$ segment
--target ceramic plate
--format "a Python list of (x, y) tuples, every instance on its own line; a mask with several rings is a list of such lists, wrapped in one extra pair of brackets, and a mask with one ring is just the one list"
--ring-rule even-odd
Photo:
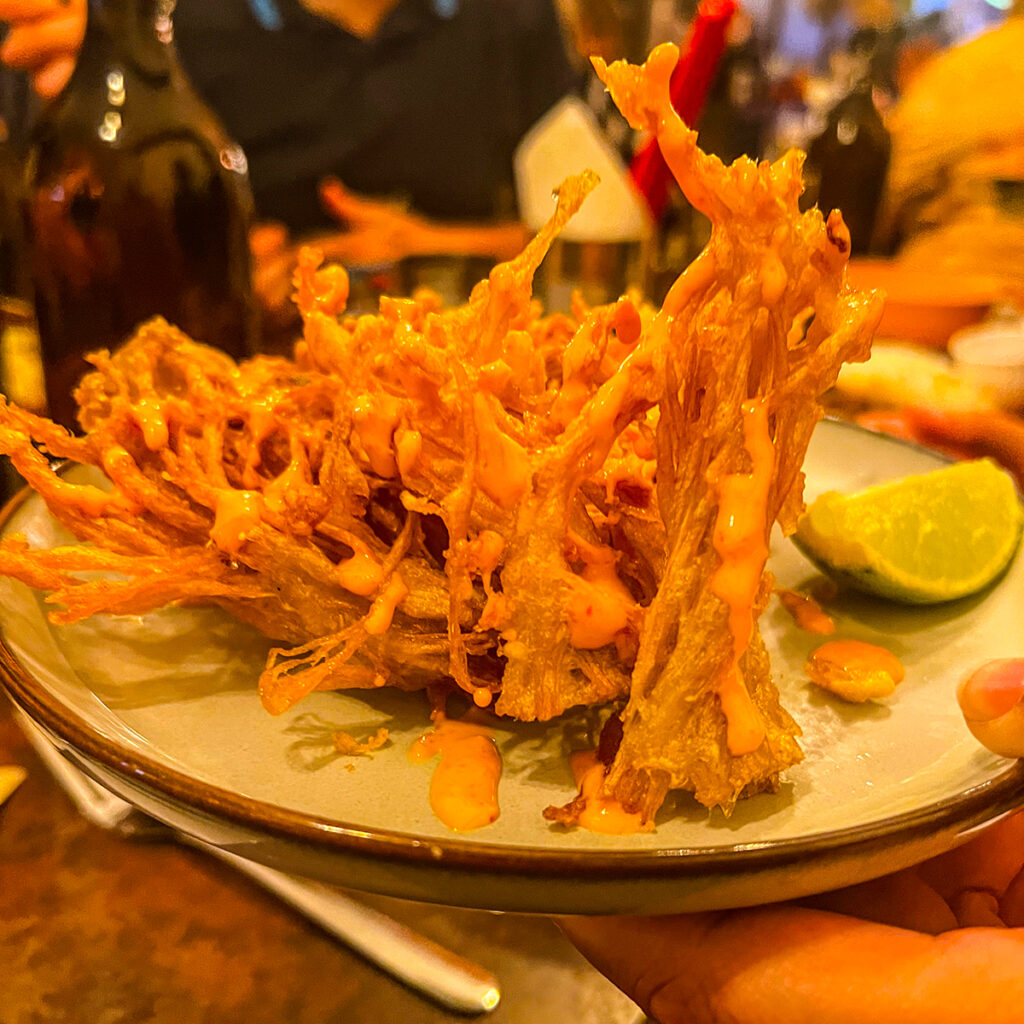
[[(891, 700), (868, 706), (850, 706), (810, 687), (801, 668), (819, 638), (800, 631), (774, 599), (761, 622), (784, 703), (803, 726), (806, 761), (787, 773), (779, 793), (743, 800), (731, 817), (708, 813), (683, 794), (669, 801), (651, 834), (615, 838), (548, 825), (541, 815), (546, 805), (566, 803), (574, 793), (566, 753), (572, 722), (512, 725), (496, 729), (504, 764), (498, 822), (474, 833), (453, 834), (433, 816), (427, 800), (431, 766), (410, 763), (405, 751), (429, 724), (420, 695), (318, 693), (278, 719), (263, 712), (253, 685), (268, 645), (262, 638), (215, 610), (178, 609), (141, 617), (99, 617), (73, 627), (50, 627), (39, 595), (7, 580), (0, 581), (0, 618), (7, 683), (14, 699), (71, 758), (114, 791), (174, 827), (264, 863), (319, 879), (395, 896), (472, 907), (546, 913), (668, 912), (754, 904), (800, 896), (877, 876), (946, 850), (1024, 802), (1024, 768), (982, 749), (962, 724), (954, 688), (964, 673), (991, 658), (1020, 656), (1020, 622), (1024, 620), (1024, 558), (1019, 556), (1007, 574), (983, 595), (940, 607), (910, 609), (851, 594), (834, 606), (839, 635), (884, 644), (904, 661), (908, 677)], [(808, 499), (827, 489), (849, 489), (938, 466), (941, 458), (920, 448), (828, 420), (816, 430), (806, 464)], [(52, 544), (61, 536), (39, 500), (31, 497), (12, 508), (4, 530), (26, 532), (33, 543)], [(770, 565), (782, 586), (800, 586), (816, 574), (790, 541), (775, 537)], [(363, 736), (384, 724), (393, 741), (371, 757), (344, 758), (332, 753), (331, 732), (341, 729)]]

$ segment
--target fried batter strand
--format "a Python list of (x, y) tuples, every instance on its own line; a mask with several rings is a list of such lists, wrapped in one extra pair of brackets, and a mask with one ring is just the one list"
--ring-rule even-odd
[[(714, 224), (709, 246), (675, 283), (659, 311), (632, 294), (593, 309), (575, 299), (573, 316), (544, 314), (531, 294), (533, 276), (553, 241), (597, 181), (588, 171), (560, 186), (552, 219), (517, 258), (495, 267), (461, 306), (446, 309), (432, 292), (382, 300), (377, 314), (347, 315), (348, 276), (304, 249), (294, 279), (304, 329), (291, 359), (258, 357), (239, 365), (156, 319), (115, 353), (98, 352), (76, 394), (83, 437), (0, 402), (0, 447), (80, 544), (39, 552), (15, 535), (0, 543), (0, 572), (49, 593), (54, 622), (70, 623), (96, 613), (137, 613), (174, 603), (216, 603), (276, 641), (258, 685), (269, 712), (281, 713), (314, 690), (379, 687), (464, 691), (479, 705), (520, 720), (547, 720), (579, 705), (613, 705), (617, 749), (604, 750), (605, 794), (651, 822), (669, 789), (688, 789), (704, 804), (730, 810), (740, 795), (774, 787), (782, 771), (799, 760), (798, 727), (781, 706), (756, 622), (772, 588), (764, 563), (773, 522), (791, 530), (802, 507), (802, 461), (826, 391), (844, 360), (865, 358), (881, 302), (853, 292), (844, 281), (849, 239), (840, 217), (799, 212), (801, 157), (791, 153), (772, 165), (742, 160), (728, 167), (703, 153), (670, 106), (668, 82), (677, 51), (665, 46), (642, 67), (595, 64), (633, 126), (653, 132), (687, 196)], [(96, 483), (64, 478), (51, 458), (94, 467)], [(577, 821), (578, 801), (548, 815), (567, 824)]]

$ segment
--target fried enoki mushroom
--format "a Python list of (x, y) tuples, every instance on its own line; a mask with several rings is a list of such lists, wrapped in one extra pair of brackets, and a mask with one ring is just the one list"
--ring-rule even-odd
[(668, 554), (657, 592), (646, 611), (627, 704), (621, 716), (622, 736), (604, 786), (625, 808), (651, 820), (670, 789), (689, 789), (704, 804), (730, 809), (740, 795), (776, 787), (780, 771), (801, 759), (797, 725), (780, 705), (756, 622), (772, 589), (766, 566), (770, 530), (777, 520), (788, 534), (802, 509), (802, 465), (814, 425), (823, 413), (817, 398), (833, 385), (842, 362), (866, 359), (881, 310), (880, 296), (857, 293), (844, 280), (850, 237), (837, 211), (825, 220), (817, 209), (799, 212), (802, 156), (792, 151), (773, 164), (741, 159), (729, 166), (697, 149), (696, 134), (679, 119), (669, 100), (668, 82), (678, 56), (674, 46), (656, 49), (644, 66), (593, 63), (632, 126), (652, 133), (688, 200), (711, 219), (712, 233), (707, 247), (675, 283), (640, 346), (655, 349), (665, 369), (656, 436), (658, 505), (666, 532)]
[[(348, 276), (309, 249), (302, 253), (294, 284), (304, 329), (291, 360), (260, 357), (238, 364), (154, 320), (116, 353), (99, 352), (77, 391), (83, 437), (0, 403), (0, 447), (82, 545), (37, 552), (13, 535), (0, 543), (0, 572), (49, 592), (55, 622), (72, 622), (97, 612), (136, 613), (179, 602), (214, 602), (277, 640), (258, 684), (265, 708), (279, 714), (314, 690), (389, 686), (456, 690), (512, 719), (548, 720), (575, 706), (612, 705), (622, 732), (602, 745), (606, 792), (650, 821), (672, 787), (729, 810), (741, 794), (771, 787), (800, 756), (797, 726), (780, 705), (756, 622), (772, 587), (765, 566), (768, 533), (776, 519), (790, 530), (801, 507), (801, 464), (819, 409), (816, 398), (833, 383), (842, 360), (864, 358), (880, 303), (850, 291), (843, 276), (849, 240), (840, 218), (799, 213), (800, 159), (792, 154), (773, 165), (723, 164), (703, 154), (668, 102), (672, 47), (656, 50), (644, 68), (597, 65), (632, 123), (655, 133), (688, 198), (714, 222), (712, 241), (656, 311), (631, 294), (606, 305), (547, 317), (531, 295), (532, 278), (554, 239), (597, 181), (585, 173), (562, 184), (551, 220), (519, 257), (495, 267), (461, 306), (446, 309), (432, 292), (382, 300), (376, 315), (347, 316)], [(47, 455), (96, 468), (104, 484), (70, 482), (52, 469)], [(578, 810), (572, 805), (548, 816), (571, 824)]]

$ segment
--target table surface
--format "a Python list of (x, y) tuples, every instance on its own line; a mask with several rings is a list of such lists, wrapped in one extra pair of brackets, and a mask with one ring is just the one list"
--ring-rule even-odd
[[(173, 844), (125, 839), (84, 822), (46, 771), (14, 722), (8, 697), (0, 691), (0, 764), (21, 764), (29, 777), (0, 810), (0, 1024), (195, 1024), (199, 1022), (267, 1024), (433, 1024), (470, 1019), (439, 1007), (401, 985), (231, 869), (196, 850)], [(367, 896), (364, 900), (497, 974), (503, 1001), (492, 1014), (475, 1019), (501, 1024), (627, 1024), (636, 1015), (636, 1007), (587, 964), (547, 918), (460, 910)]]

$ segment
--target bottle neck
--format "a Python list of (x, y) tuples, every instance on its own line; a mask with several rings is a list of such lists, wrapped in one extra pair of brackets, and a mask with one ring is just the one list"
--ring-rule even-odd
[(79, 58), (79, 64), (89, 65), (97, 62), (120, 63), (147, 76), (166, 77), (171, 73), (175, 58), (170, 42), (171, 36), (170, 11), (174, 5), (166, 0), (88, 0), (87, 24)]

